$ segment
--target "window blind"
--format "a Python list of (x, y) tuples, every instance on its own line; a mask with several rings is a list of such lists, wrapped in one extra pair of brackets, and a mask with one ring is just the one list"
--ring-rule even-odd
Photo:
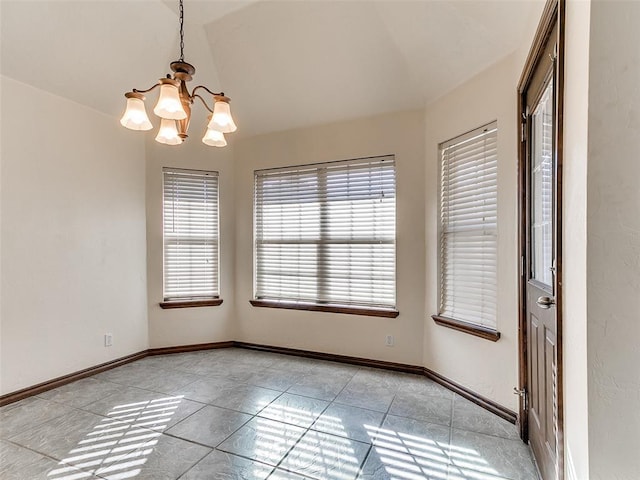
[(440, 204), (441, 210), (440, 239), (440, 302), (439, 315), (473, 324), (496, 329), (497, 249), (497, 123), (495, 122), (439, 145), (441, 157), (441, 181)]
[(219, 276), (218, 272), (219, 256), (218, 173), (201, 171), (163, 168), (163, 233), (164, 255), (164, 300), (204, 299), (219, 297)]
[(255, 298), (278, 301), (380, 307), (395, 307), (396, 292), (395, 277), (395, 163), (393, 155), (277, 169), (255, 171)]

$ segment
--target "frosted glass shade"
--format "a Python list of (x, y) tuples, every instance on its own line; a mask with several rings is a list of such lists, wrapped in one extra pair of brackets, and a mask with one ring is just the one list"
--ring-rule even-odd
[(223, 133), (230, 133), (235, 132), (237, 128), (231, 115), (230, 106), (226, 97), (216, 97), (213, 114), (211, 120), (208, 125), (208, 129), (213, 129)]
[(160, 128), (155, 140), (160, 143), (170, 145), (177, 145), (182, 143), (182, 139), (178, 135), (178, 133), (175, 122), (174, 120), (166, 119), (162, 118)]
[(126, 109), (120, 121), (121, 125), (132, 130), (148, 130), (152, 129), (152, 125), (147, 115), (143, 99), (136, 97), (127, 97), (127, 102)]
[(180, 99), (178, 86), (175, 84), (178, 82), (168, 79), (161, 79), (160, 93), (157, 104), (154, 108), (154, 113), (158, 116), (164, 119), (178, 120), (187, 119), (187, 114), (183, 107)]
[(222, 132), (212, 129), (207, 129), (206, 133), (202, 140), (203, 143), (210, 146), (223, 147), (227, 145), (224, 135)]

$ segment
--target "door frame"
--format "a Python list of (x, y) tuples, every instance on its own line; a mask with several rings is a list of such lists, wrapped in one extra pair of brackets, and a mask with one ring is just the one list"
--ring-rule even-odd
[[(524, 94), (531, 81), (536, 67), (542, 58), (545, 44), (557, 23), (557, 49), (555, 83), (556, 87), (555, 104), (556, 123), (555, 128), (556, 184), (555, 198), (556, 202), (555, 217), (557, 246), (556, 251), (556, 274), (554, 278), (554, 285), (557, 321), (557, 391), (558, 398), (557, 479), (564, 479), (564, 413), (563, 364), (563, 294), (562, 283), (563, 273), (562, 262), (563, 244), (562, 239), (563, 127), (565, 41), (565, 16), (566, 0), (547, 0), (517, 88), (518, 100), (518, 232), (519, 296), (519, 326), (518, 330), (519, 354), (519, 389), (528, 393), (529, 380), (527, 370), (527, 346), (528, 334), (527, 330), (526, 305), (527, 263), (529, 254), (526, 231), (528, 201), (527, 194), (527, 155), (525, 139), (527, 126), (526, 119), (526, 104)], [(521, 396), (519, 404), (519, 429), (522, 440), (528, 443), (528, 409), (526, 398)]]

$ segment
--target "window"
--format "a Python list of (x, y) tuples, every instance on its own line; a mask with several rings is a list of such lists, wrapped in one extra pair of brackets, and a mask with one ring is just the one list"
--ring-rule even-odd
[[(160, 305), (167, 308), (173, 301), (184, 307), (184, 301), (194, 302), (215, 299), (219, 297), (219, 281), (218, 176), (217, 172), (163, 168), (163, 231), (164, 275), (164, 302)], [(210, 305), (218, 303), (206, 303)]]
[[(315, 310), (345, 311), (345, 309), (313, 308), (309, 306), (347, 306), (372, 310), (388, 310), (379, 314), (386, 316), (397, 316), (397, 312), (387, 313), (395, 308), (396, 295), (395, 274), (395, 163), (393, 155), (294, 167), (255, 171), (255, 299), (282, 306)], [(264, 302), (251, 302), (255, 305), (266, 306)], [(364, 314), (376, 315), (373, 311)]]
[(447, 319), (478, 327), (483, 330), (496, 332), (497, 214), (497, 123), (495, 122), (440, 144), (441, 165), (440, 176), (440, 243), (439, 247), (440, 261), (440, 303), (437, 321)]

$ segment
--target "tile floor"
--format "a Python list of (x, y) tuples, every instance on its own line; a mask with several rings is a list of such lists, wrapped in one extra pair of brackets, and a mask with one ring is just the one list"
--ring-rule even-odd
[(0, 478), (5, 480), (146, 479), (209, 479), (334, 480), (433, 479), (460, 480), (537, 479), (528, 448), (518, 438), (515, 427), (427, 379), (411, 375), (241, 349), (224, 349), (211, 351), (150, 357), (0, 408)]

